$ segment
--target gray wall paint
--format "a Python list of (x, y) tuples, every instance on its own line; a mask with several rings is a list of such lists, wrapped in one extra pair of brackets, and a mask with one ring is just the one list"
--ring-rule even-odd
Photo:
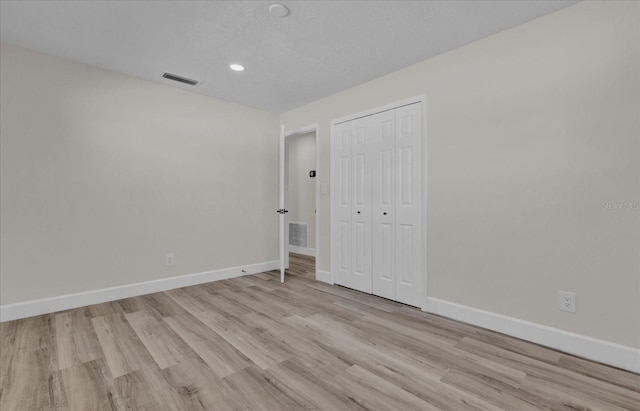
[(316, 146), (315, 133), (309, 133), (299, 136), (287, 137), (289, 154), (289, 221), (307, 223), (308, 225), (308, 248), (315, 249), (315, 188), (316, 178), (309, 178), (309, 171), (316, 169)]
[[(584, 2), (281, 115), (281, 120), (289, 130), (318, 122), (321, 170), (330, 170), (330, 120), (421, 94), (427, 95), (428, 187), (428, 296), (634, 347), (640, 347), (640, 214), (637, 208), (607, 209), (603, 204), (623, 201), (633, 204), (640, 201), (640, 129), (639, 2)], [(319, 269), (330, 271), (330, 197), (320, 197), (320, 250)], [(577, 312), (573, 314), (558, 311), (558, 290), (572, 291), (577, 294)], [(320, 183), (329, 183), (329, 173), (321, 174)]]
[[(630, 346), (640, 347), (640, 215), (637, 209), (616, 204), (640, 202), (640, 142), (639, 27), (640, 3), (611, 1), (582, 3), (281, 115), (280, 121), (290, 130), (319, 123), (321, 183), (329, 183), (330, 120), (426, 92), (428, 147), (428, 292), (430, 296)], [(2, 304), (17, 302), (276, 259), (277, 155), (278, 119), (273, 115), (12, 47), (1, 45), (0, 274)], [(320, 269), (329, 270), (329, 195), (320, 196)], [(557, 310), (558, 290), (577, 292), (577, 313), (571, 314)], [(164, 267), (164, 253), (176, 253), (176, 266)]]
[[(1, 207), (1, 302), (7, 304), (254, 263), (277, 260), (277, 234), (278, 116), (267, 113), (3, 44), (0, 49), (1, 111)], [(164, 265), (164, 255), (175, 252), (176, 264), (170, 268)]]

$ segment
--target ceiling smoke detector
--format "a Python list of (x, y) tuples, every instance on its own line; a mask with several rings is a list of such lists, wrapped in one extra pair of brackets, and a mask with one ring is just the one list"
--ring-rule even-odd
[(269, 6), (269, 11), (273, 16), (280, 17), (284, 17), (288, 16), (290, 12), (288, 8), (284, 5), (275, 3)]

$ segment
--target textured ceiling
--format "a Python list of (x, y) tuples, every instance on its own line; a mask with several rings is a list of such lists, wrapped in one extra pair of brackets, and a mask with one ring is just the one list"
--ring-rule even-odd
[[(297, 107), (562, 8), (574, 3), (570, 0), (496, 1), (279, 1), (292, 11), (287, 18), (273, 17), (267, 10), (272, 1), (2, 1), (0, 5), (0, 40), (6, 42), (225, 100), (274, 112), (281, 112)], [(165, 71), (202, 81), (197, 87), (183, 85), (161, 78)], [(227, 65), (236, 61), (248, 67), (242, 74), (230, 71)]]

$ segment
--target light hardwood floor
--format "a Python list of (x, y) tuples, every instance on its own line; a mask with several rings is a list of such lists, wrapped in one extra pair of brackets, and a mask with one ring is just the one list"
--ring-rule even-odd
[(174, 290), (0, 324), (0, 410), (229, 410), (542, 410), (640, 410), (640, 376), (575, 357), (520, 340), (425, 313), (391, 301), (314, 281), (314, 258), (293, 255), (285, 284), (281, 285), (276, 271)]

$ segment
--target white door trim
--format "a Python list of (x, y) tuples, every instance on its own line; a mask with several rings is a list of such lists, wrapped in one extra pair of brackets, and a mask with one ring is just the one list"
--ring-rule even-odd
[(332, 120), (330, 123), (332, 126), (341, 123), (354, 120), (359, 118), (368, 116), (382, 112), (399, 108), (408, 105), (418, 103), (426, 103), (426, 95), (421, 95), (402, 100), (374, 108), (355, 113)]
[(281, 125), (279, 140), (279, 211), (279, 238), (278, 236), (279, 246), (280, 278), (281, 283), (284, 283), (285, 274), (285, 270), (288, 264), (288, 253), (286, 252), (287, 242), (287, 230), (285, 229), (286, 215), (281, 211), (286, 209), (285, 198), (286, 200), (285, 189), (286, 178), (285, 167), (286, 162), (285, 139), (285, 129), (284, 125)]
[[(317, 280), (319, 276), (319, 257), (321, 252), (319, 232), (320, 224), (320, 217), (318, 211), (319, 207), (320, 187), (319, 181), (320, 169), (319, 153), (320, 149), (319, 144), (319, 126), (317, 122), (316, 123), (299, 128), (284, 132), (283, 142), (286, 147), (286, 139), (310, 133), (315, 133), (315, 168), (316, 172), (315, 183), (315, 266), (315, 275)], [(284, 186), (285, 192), (284, 205), (286, 210), (288, 206), (288, 179), (285, 179)], [(285, 171), (285, 165), (288, 165), (288, 150), (284, 158), (283, 157), (284, 164), (281, 163), (281, 169)], [(284, 230), (286, 231), (285, 235), (286, 239), (285, 246), (288, 247), (288, 230)], [(288, 253), (286, 253), (286, 264), (288, 267)]]
[[(427, 123), (426, 94), (416, 96), (352, 114), (334, 119), (330, 123), (330, 158), (332, 160), (335, 146), (335, 126), (338, 124), (379, 113), (385, 111), (396, 109), (408, 105), (418, 103), (422, 105), (421, 111), (423, 146), (421, 160), (421, 166), (423, 179), (422, 190), (422, 206), (423, 210), (422, 215), (422, 233), (424, 242), (423, 263), (423, 275), (421, 279), (422, 301), (422, 308), (426, 307), (427, 301), (427, 281), (428, 277), (427, 264), (428, 237), (427, 232), (427, 194), (428, 190), (427, 161), (427, 148), (428, 144), (427, 133)], [(334, 205), (336, 181), (335, 180), (334, 164), (331, 160), (330, 173), (330, 197), (331, 217), (335, 215)], [(338, 231), (334, 225), (333, 217), (331, 220), (330, 250), (333, 251), (334, 246), (337, 242), (336, 236)], [(331, 283), (335, 283), (335, 276), (333, 259), (334, 257), (332, 252), (331, 275)]]

